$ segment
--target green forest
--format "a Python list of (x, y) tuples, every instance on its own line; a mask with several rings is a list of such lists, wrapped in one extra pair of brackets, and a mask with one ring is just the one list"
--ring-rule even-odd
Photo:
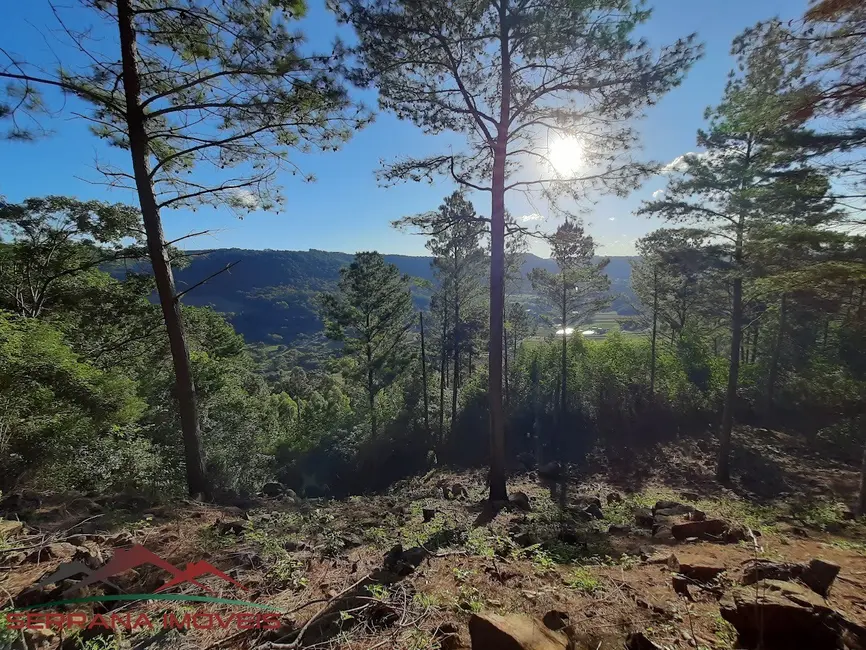
[[(312, 53), (293, 25), (304, 3), (263, 0), (98, 0), (78, 8), (113, 27), (117, 41), (89, 46), (87, 32), (63, 30), (92, 60), (78, 68), (38, 69), (0, 49), (0, 123), (6, 137), (37, 149), (63, 111), (44, 96), (57, 87), (85, 109), (67, 114), (123, 153), (123, 167), (98, 167), (107, 184), (132, 189), (139, 202), (123, 204), (57, 195), (46, 178), (44, 195), (0, 203), (0, 508), (9, 523), (31, 495), (137, 495), (151, 503), (214, 504), (252, 512), (261, 499), (291, 493), (306, 526), (317, 525), (328, 558), (351, 547), (321, 504), (359, 504), (448, 471), (463, 483), (444, 491), (445, 505), (468, 490), (480, 508), (528, 510), (547, 498), (557, 544), (508, 542), (539, 576), (573, 563), (593, 542), (566, 532), (597, 517), (612, 536), (642, 502), (637, 471), (649, 457), (726, 503), (758, 501), (772, 453), (796, 453), (792, 473), (829, 458), (860, 483), (826, 493), (812, 512), (848, 527), (866, 513), (866, 247), (863, 213), (866, 166), (866, 7), (856, 0), (820, 0), (795, 21), (768, 20), (745, 29), (731, 45), (731, 70), (723, 92), (705, 114), (694, 152), (662, 164), (640, 149), (635, 119), (683, 82), (703, 52), (699, 33), (653, 47), (639, 34), (653, 19), (645, 4), (628, 0), (449, 2), (336, 0), (331, 8), (357, 41)], [(423, 237), (429, 257), (358, 254), (183, 250), (164, 236), (162, 221), (173, 209), (227, 204), (244, 213), (239, 187), (275, 210), (282, 200), (273, 175), (310, 149), (338, 158), (340, 146), (371, 121), (375, 112), (356, 100), (356, 87), (378, 92), (378, 106), (430, 134), (457, 133), (465, 148), (436, 156), (413, 151), (381, 168), (383, 183), (449, 178), (455, 191), (393, 223), (394, 228)], [(607, 258), (573, 204), (590, 196), (629, 194), (654, 175), (664, 184), (635, 214), (662, 225), (638, 239), (634, 258)], [(507, 210), (506, 196), (535, 191), (558, 211), (555, 226), (535, 231)], [(281, 571), (282, 588), (313, 598), (280, 544), (271, 546), (249, 513), (246, 534)], [(544, 139), (581, 134), (588, 169), (563, 171), (549, 160)], [(580, 482), (619, 472), (633, 477), (597, 508), (568, 501), (595, 489)], [(493, 607), (467, 575), (456, 575), (460, 618)], [(571, 567), (565, 590), (596, 600), (610, 585)], [(769, 648), (722, 605), (742, 644), (709, 646), (695, 636), (684, 647)], [(411, 617), (407, 608), (383, 647), (446, 648), (432, 632), (416, 645), (399, 636)], [(500, 580), (498, 541), (482, 549), (468, 532), (456, 557), (491, 558)], [(549, 498), (521, 488), (526, 473), (552, 481)], [(420, 547), (429, 554), (457, 543), (442, 528)], [(760, 543), (752, 523), (739, 541), (747, 555)], [(470, 620), (472, 648), (507, 647), (488, 642)], [(298, 626), (290, 643), (268, 647), (308, 647)], [(367, 597), (381, 603), (398, 593), (393, 586)], [(550, 248), (550, 260), (529, 254), (538, 241)], [(381, 523), (379, 544), (400, 526)], [(701, 458), (677, 465), (685, 449)], [(798, 493), (792, 478), (781, 500)], [(375, 502), (382, 518), (394, 507)], [(0, 548), (30, 547), (8, 539)], [(423, 525), (438, 515), (427, 505)], [(536, 174), (537, 158), (552, 168)]]

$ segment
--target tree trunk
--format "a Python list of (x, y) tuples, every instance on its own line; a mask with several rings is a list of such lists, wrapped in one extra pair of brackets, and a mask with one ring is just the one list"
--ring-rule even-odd
[(864, 448), (861, 467), (860, 485), (859, 494), (857, 505), (857, 515), (861, 517), (866, 516), (866, 416), (861, 416), (860, 421), (861, 422), (860, 426), (861, 432), (864, 442)]
[[(567, 395), (567, 325), (568, 321), (567, 304), (567, 289), (565, 281), (565, 276), (563, 274), (561, 312), (563, 327), (562, 345), (561, 354), (561, 376), (560, 399), (559, 421), (556, 433), (556, 438), (554, 448), (555, 453), (561, 458), (561, 441), (563, 436), (566, 423)], [(564, 269), (560, 272), (564, 273)]]
[(755, 364), (757, 360), (758, 345), (760, 329), (757, 324), (754, 327), (754, 335), (752, 341), (752, 350), (750, 362), (751, 364)]
[(130, 0), (117, 0), (119, 36), (130, 153), (150, 258), (169, 341), (175, 376), (175, 386), (184, 444), (187, 486), (189, 494), (207, 496), (209, 492), (201, 443), (196, 393), (183, 323), (180, 304), (176, 297), (173, 275), (167, 252), (159, 210), (150, 174), (148, 137), (145, 127), (145, 116), (140, 100), (141, 89), (137, 63), (137, 45)]
[(509, 358), (508, 351), (508, 345), (507, 328), (503, 326), (503, 361), (504, 383), (504, 402), (506, 406), (509, 404), (510, 393), (509, 386), (509, 371), (508, 362)]
[(737, 274), (733, 280), (731, 328), (731, 343), (729, 367), (729, 375), (719, 441), (719, 452), (716, 476), (720, 482), (728, 482), (730, 478), (730, 458), (732, 429), (736, 405), (742, 336), (743, 307), (742, 302), (742, 270), (741, 266), (744, 217), (739, 220), (735, 257)]
[(539, 376), (537, 356), (534, 356), (531, 364), (530, 377), (532, 389), (533, 434), (535, 447), (534, 451), (536, 464), (540, 466), (543, 461), (542, 445), (540, 432), (539, 407)]
[(447, 355), (445, 343), (447, 338), (447, 320), (443, 317), (442, 341), (440, 359), (439, 404), (440, 408), (439, 415), (439, 444), (441, 445), (444, 441), (444, 431), (445, 399), (446, 379), (447, 375), (446, 364)]
[(450, 434), (453, 440), (455, 430), (455, 425), (457, 413), (459, 384), (460, 378), (460, 343), (459, 339), (460, 329), (459, 306), (459, 295), (455, 285), (454, 306), (454, 336), (452, 356), (452, 361), (453, 365), (452, 370), (453, 374), (452, 387), (452, 404)]
[(769, 415), (772, 410), (773, 406), (775, 385), (777, 381), (778, 365), (781, 353), (781, 349), (784, 338), (784, 333), (786, 322), (786, 293), (781, 296), (778, 328), (771, 358), (767, 382), (767, 388), (765, 396), (765, 414)]
[(502, 353), (505, 263), (504, 245), (505, 241), (505, 179), (511, 97), (511, 69), (507, 19), (508, 13), (508, 0), (501, 0), (499, 4), (499, 14), (501, 74), (501, 101), (496, 140), (494, 144), (492, 176), (490, 297), (489, 360), (489, 396), (491, 454), (489, 480), (490, 491), (489, 496), (490, 501), (506, 500), (504, 415), (502, 393)]
[(650, 397), (653, 398), (655, 388), (656, 366), (657, 321), (658, 309), (658, 283), (657, 278), (658, 272), (657, 268), (654, 268), (654, 284), (653, 307), (652, 333), (651, 338), (651, 365), (650, 388)]
[(427, 377), (426, 358), (425, 339), (423, 311), (419, 312), (421, 347), (422, 384), (423, 390), (424, 414), (425, 432), (429, 442), (431, 433), (429, 422), (428, 378)]
[(366, 347), (367, 367), (367, 384), (368, 400), (370, 412), (371, 432), (371, 438), (376, 438), (377, 434), (377, 420), (375, 406), (375, 388), (372, 361), (372, 346), (368, 343)]

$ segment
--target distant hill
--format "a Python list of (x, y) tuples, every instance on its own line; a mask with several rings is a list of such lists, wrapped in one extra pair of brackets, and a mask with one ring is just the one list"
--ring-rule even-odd
[[(295, 251), (233, 249), (219, 249), (208, 252), (192, 252), (191, 265), (175, 272), (178, 290), (182, 291), (232, 263), (239, 262), (232, 269), (197, 287), (183, 298), (184, 302), (193, 305), (207, 305), (226, 314), (236, 329), (249, 341), (290, 343), (299, 336), (318, 333), (322, 326), (315, 307), (316, 294), (335, 289), (341, 268), (351, 263), (353, 254), (317, 250)], [(384, 255), (386, 260), (394, 264), (404, 273), (423, 280), (434, 281), (430, 256)], [(611, 290), (614, 295), (630, 293), (630, 257), (612, 257), (607, 272), (611, 280)], [(529, 254), (522, 266), (524, 278), (531, 269), (541, 267), (556, 271), (556, 262)], [(427, 307), (431, 290), (422, 287), (412, 290), (418, 308)], [(628, 313), (628, 302), (619, 298), (613, 308), (622, 313)], [(522, 291), (528, 294), (532, 291), (527, 280)], [(122, 275), (123, 271), (119, 269), (111, 271), (116, 275)]]

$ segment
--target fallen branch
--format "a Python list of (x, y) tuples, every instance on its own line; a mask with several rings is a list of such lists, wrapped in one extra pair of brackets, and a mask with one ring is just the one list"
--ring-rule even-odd
[(268, 642), (258, 647), (264, 650), (295, 650), (300, 647), (303, 640), (303, 636), (312, 624), (326, 614), (332, 603), (338, 600), (370, 578), (370, 573), (363, 577), (328, 600), (326, 605), (312, 616), (297, 633), (295, 640), (290, 643), (280, 643), (283, 639), (288, 638), (291, 634), (285, 636), (273, 642)]
[(26, 546), (3, 549), (3, 553), (9, 553), (34, 549), (41, 548), (49, 544), (54, 543), (61, 542), (67, 539), (64, 535), (87, 522), (100, 517), (104, 516), (104, 514), (98, 514), (89, 517), (60, 532), (48, 536), (43, 535), (42, 540), (38, 543)]

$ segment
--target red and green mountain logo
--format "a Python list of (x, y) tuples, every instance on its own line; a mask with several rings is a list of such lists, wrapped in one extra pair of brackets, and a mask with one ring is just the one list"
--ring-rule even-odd
[(96, 569), (92, 569), (81, 562), (73, 562), (61, 564), (56, 571), (42, 579), (36, 586), (55, 584), (76, 575), (86, 575), (83, 579), (71, 586), (63, 592), (63, 596), (67, 597), (92, 584), (103, 582), (115, 587), (109, 582), (109, 578), (144, 565), (153, 565), (170, 573), (173, 577), (157, 589), (155, 593), (186, 583), (194, 584), (206, 592), (213, 594), (213, 590), (199, 582), (198, 578), (213, 575), (241, 589), (247, 590), (244, 586), (209, 563), (204, 561), (187, 564), (186, 569), (180, 569), (141, 545), (136, 545), (130, 548), (118, 550), (109, 562)]
[[(214, 589), (202, 583), (202, 578), (213, 577), (246, 592), (246, 587), (233, 578), (206, 561), (188, 563), (183, 570), (141, 545), (136, 545), (126, 549), (117, 550), (108, 562), (95, 568), (79, 561), (63, 563), (55, 571), (41, 579), (35, 586), (39, 587), (60, 583), (71, 578), (80, 577), (79, 581), (66, 588), (62, 593), (63, 600), (17, 608), (19, 610), (42, 608), (77, 603), (119, 600), (166, 600), (208, 602), (246, 606), (277, 611), (275, 607), (251, 602), (217, 597)], [(109, 584), (115, 591), (121, 591), (110, 579), (129, 570), (147, 565), (153, 566), (168, 573), (168, 579), (152, 593), (132, 594), (119, 593), (94, 596), (74, 597), (84, 588), (97, 583)], [(208, 595), (171, 593), (164, 592), (186, 584), (194, 585)]]

